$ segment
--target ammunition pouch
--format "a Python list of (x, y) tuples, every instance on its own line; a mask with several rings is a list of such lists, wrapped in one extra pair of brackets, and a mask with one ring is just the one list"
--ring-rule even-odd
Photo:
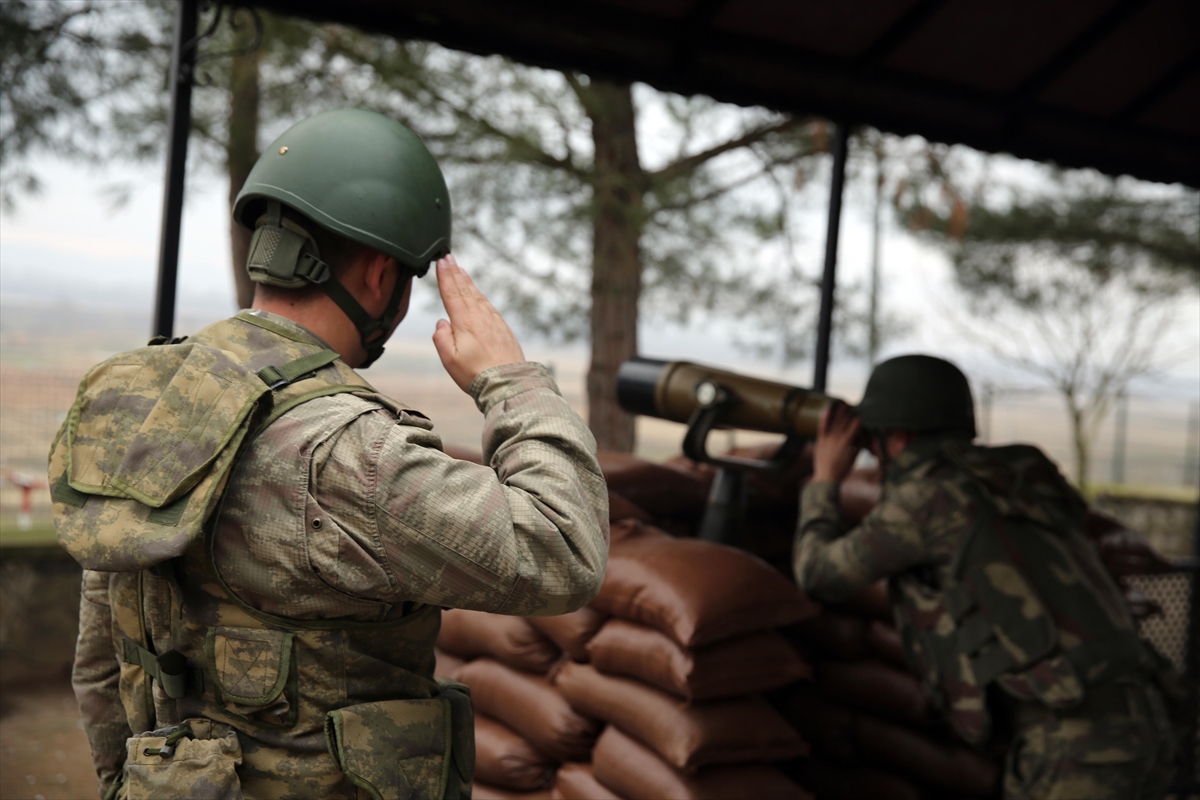
[(127, 741), (127, 755), (122, 783), (114, 785), (112, 796), (129, 800), (154, 800), (167, 797), (186, 797), (201, 800), (240, 800), (243, 796), (236, 768), (242, 764), (242, 749), (237, 733), (231, 726), (205, 719), (189, 719), (178, 725), (132, 736)]
[(327, 716), (325, 732), (328, 749), (335, 762), (351, 781), (374, 800), (456, 800), (465, 796), (474, 771), (474, 733), (470, 696), (467, 687), (451, 681), (441, 681), (439, 696), (427, 699), (393, 700), (356, 705), (330, 712)]

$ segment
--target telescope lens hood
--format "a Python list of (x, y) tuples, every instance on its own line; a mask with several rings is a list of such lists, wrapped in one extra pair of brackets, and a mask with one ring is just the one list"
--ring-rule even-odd
[(622, 408), (630, 413), (655, 417), (660, 416), (656, 399), (657, 386), (665, 368), (673, 362), (639, 357), (635, 357), (626, 361), (620, 366), (617, 376), (617, 393), (618, 401)]

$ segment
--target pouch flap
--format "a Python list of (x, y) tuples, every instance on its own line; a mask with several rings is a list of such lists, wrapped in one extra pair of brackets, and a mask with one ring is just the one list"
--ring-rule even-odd
[(444, 697), (428, 699), (384, 701), (353, 706), (330, 712), (326, 719), (326, 736), (329, 752), (348, 778), (375, 800), (440, 800), (446, 790), (452, 734), (452, 702)]
[(466, 685), (450, 679), (437, 679), (440, 695), (449, 701), (452, 715), (452, 755), (455, 767), (462, 782), (467, 785), (471, 782), (475, 766), (475, 746), (473, 710), (470, 689)]
[(85, 568), (111, 572), (134, 571), (147, 568), (184, 554), (189, 546), (202, 535), (204, 523), (215, 506), (229, 478), (239, 443), (246, 433), (246, 427), (240, 427), (233, 441), (223, 450), (192, 491), (167, 506), (153, 508), (129, 497), (94, 498), (101, 502), (89, 502), (90, 495), (76, 490), (67, 482), (66, 445), (65, 436), (60, 437), (51, 454), (49, 474), (53, 491), (56, 530), (59, 543)]
[(221, 350), (191, 343), (142, 348), (98, 365), (86, 378), (70, 415), (67, 431), (69, 486), (84, 493), (131, 498), (155, 509), (169, 504), (192, 489), (235, 435), (268, 387), (252, 372)]
[(285, 688), (292, 666), (294, 633), (264, 629), (217, 627), (209, 628), (205, 649), (212, 677), (224, 700), (246, 706), (265, 706), (275, 702)]

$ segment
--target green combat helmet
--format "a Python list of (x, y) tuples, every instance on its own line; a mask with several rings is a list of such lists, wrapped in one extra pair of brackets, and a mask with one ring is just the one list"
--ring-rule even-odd
[[(365, 368), (382, 355), (384, 335), (368, 343), (368, 338), (380, 330), (387, 332), (395, 320), (409, 275), (423, 277), (432, 262), (450, 253), (451, 213), (447, 186), (435, 159), (418, 137), (405, 126), (379, 114), (363, 110), (345, 109), (321, 113), (295, 124), (273, 142), (255, 164), (235, 202), (233, 213), (236, 222), (254, 231), (247, 268), (253, 281), (286, 288), (301, 288), (309, 284), (318, 284), (356, 325), (368, 354)], [(309, 234), (282, 216), (282, 206), (290, 207), (326, 229), (395, 258), (403, 271), (382, 317), (373, 319), (333, 276)]]
[(856, 410), (864, 428), (875, 431), (906, 430), (917, 432), (937, 432), (974, 439), (976, 432), (973, 398), (966, 377), (954, 364), (939, 358), (922, 355), (908, 355), (890, 359), (877, 365), (871, 373), (862, 400)]

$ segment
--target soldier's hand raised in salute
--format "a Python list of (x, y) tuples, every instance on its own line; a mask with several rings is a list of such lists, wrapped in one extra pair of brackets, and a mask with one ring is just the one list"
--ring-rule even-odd
[(511, 329), (499, 313), (457, 263), (452, 254), (437, 262), (438, 288), (449, 318), (439, 320), (432, 338), (444, 367), (454, 381), (463, 391), (467, 391), (476, 376), (487, 368), (526, 360), (522, 349)]

